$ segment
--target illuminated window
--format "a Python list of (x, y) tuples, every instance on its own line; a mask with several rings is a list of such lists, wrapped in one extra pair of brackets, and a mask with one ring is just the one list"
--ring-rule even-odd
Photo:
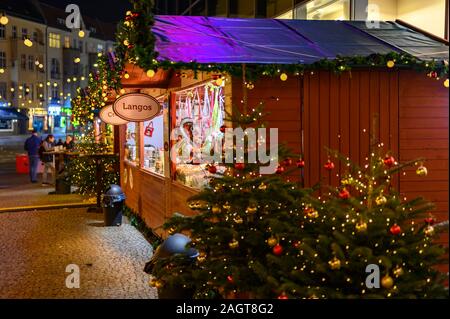
[(224, 123), (225, 109), (225, 99), (223, 86), (217, 86), (214, 81), (192, 89), (176, 92), (175, 101), (175, 109), (176, 119), (172, 122), (171, 141), (172, 145), (171, 150), (175, 156), (171, 159), (176, 169), (172, 173), (175, 180), (189, 187), (199, 189), (206, 187), (208, 183), (208, 178), (213, 176), (217, 173), (222, 173), (226, 170), (224, 166), (215, 165), (216, 173), (209, 171), (207, 161), (202, 154), (210, 154), (216, 152), (222, 145), (223, 133), (219, 130)]
[(61, 46), (61, 38), (59, 34), (53, 33), (49, 33), (49, 47), (56, 48), (60, 48)]
[(139, 165), (139, 127), (138, 123), (131, 122), (127, 124), (126, 135), (126, 139), (125, 152), (124, 156), (125, 160), (133, 164), (138, 165)]
[(70, 37), (66, 36), (64, 38), (64, 47), (66, 48), (70, 48), (70, 44), (71, 40), (70, 42)]
[[(144, 148), (143, 163), (144, 169), (150, 171), (159, 175), (164, 175), (164, 110), (162, 110), (160, 114), (151, 120), (144, 123)], [(167, 101), (159, 100), (160, 103), (163, 107), (163, 109), (167, 109)]]
[(314, 0), (299, 6), (295, 9), (294, 16), (295, 19), (322, 20), (350, 20), (350, 0), (326, 0), (322, 1), (318, 0)]

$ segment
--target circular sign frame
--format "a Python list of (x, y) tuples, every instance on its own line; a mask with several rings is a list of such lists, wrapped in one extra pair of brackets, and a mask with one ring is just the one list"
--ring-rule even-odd
[[(113, 107), (114, 112), (116, 115), (124, 120), (131, 122), (143, 122), (148, 121), (156, 117), (162, 111), (162, 107), (158, 100), (152, 96), (142, 93), (129, 93), (120, 97), (114, 102)], [(132, 102), (128, 101), (131, 99)]]
[(108, 124), (115, 125), (123, 125), (128, 123), (129, 121), (123, 119), (116, 114), (113, 109), (113, 105), (109, 104), (101, 109), (99, 113), (99, 116), (102, 121)]

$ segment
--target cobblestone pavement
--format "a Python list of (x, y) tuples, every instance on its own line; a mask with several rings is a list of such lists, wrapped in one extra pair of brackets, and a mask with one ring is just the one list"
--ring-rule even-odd
[[(56, 189), (53, 187), (44, 187), (39, 183), (35, 184), (31, 184), (27, 174), (18, 174), (15, 170), (15, 163), (0, 163), (0, 208), (46, 205), (51, 205), (75, 203), (84, 203), (94, 199), (90, 199), (84, 196), (75, 194), (59, 195), (48, 195), (48, 193)], [(0, 159), (2, 155), (0, 151)], [(39, 175), (39, 181), (41, 178), (39, 173)]]
[[(128, 224), (124, 224), (120, 227), (103, 227), (101, 214), (86, 213), (86, 209), (66, 209), (50, 211), (7, 213), (0, 214), (0, 298), (90, 298), (108, 299), (113, 298), (157, 298), (156, 291), (148, 285), (149, 276), (143, 272), (144, 263), (150, 259), (152, 247), (135, 228)], [(77, 264), (80, 269), (80, 289), (66, 289), (66, 267), (70, 264)]]

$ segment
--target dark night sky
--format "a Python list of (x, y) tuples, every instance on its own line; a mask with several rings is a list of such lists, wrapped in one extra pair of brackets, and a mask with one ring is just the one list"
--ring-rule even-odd
[(41, 0), (41, 1), (63, 9), (69, 4), (76, 4), (80, 6), (81, 13), (92, 17), (96, 17), (101, 20), (107, 22), (117, 22), (123, 18), (127, 10), (131, 8), (131, 3), (127, 0)]

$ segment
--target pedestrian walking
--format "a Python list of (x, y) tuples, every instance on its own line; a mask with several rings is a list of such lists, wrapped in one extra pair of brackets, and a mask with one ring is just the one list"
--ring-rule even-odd
[(36, 130), (33, 130), (31, 136), (25, 141), (24, 148), (27, 151), (29, 160), (29, 170), (30, 182), (33, 183), (37, 183), (37, 176), (39, 161), (39, 150), (41, 143), (41, 138), (39, 138)]
[(49, 154), (45, 154), (46, 153), (54, 151), (54, 143), (55, 139), (53, 135), (51, 134), (47, 136), (47, 138), (43, 141), (42, 145), (42, 149), (44, 154), (42, 155), (42, 160), (44, 164), (43, 179), (42, 185), (45, 186), (52, 184), (50, 179), (49, 178), (49, 173), (52, 174), (52, 178), (54, 181), (55, 177), (54, 156), (55, 155)]

